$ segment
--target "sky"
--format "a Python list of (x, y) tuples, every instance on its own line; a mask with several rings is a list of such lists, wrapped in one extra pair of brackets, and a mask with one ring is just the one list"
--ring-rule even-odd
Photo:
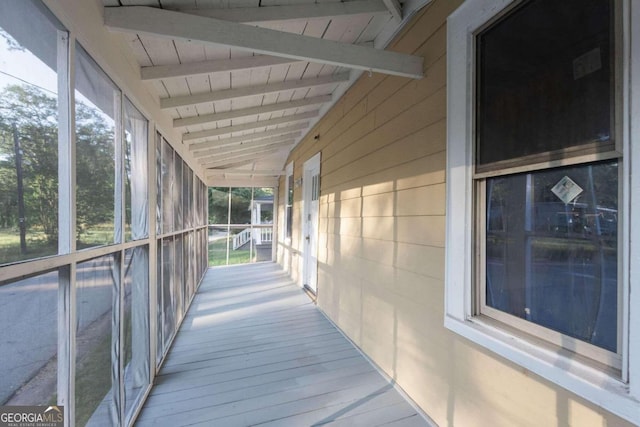
[(27, 50), (21, 51), (8, 49), (7, 41), (4, 37), (0, 37), (0, 90), (11, 84), (17, 84), (27, 82), (45, 89), (50, 92), (57, 93), (57, 74), (35, 56)]

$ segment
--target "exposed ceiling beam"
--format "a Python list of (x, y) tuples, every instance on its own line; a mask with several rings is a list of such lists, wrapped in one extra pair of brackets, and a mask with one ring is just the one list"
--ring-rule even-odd
[(240, 23), (255, 23), (273, 21), (298, 20), (307, 20), (317, 18), (325, 18), (349, 15), (365, 14), (369, 15), (389, 13), (382, 0), (357, 0), (359, 1), (318, 3), (252, 7), (244, 8), (204, 9), (181, 9), (180, 12), (199, 16)]
[(232, 159), (239, 157), (258, 154), (274, 149), (293, 145), (296, 140), (283, 140), (282, 142), (270, 144), (261, 145), (234, 150), (223, 152), (219, 154), (198, 160), (199, 164), (204, 165), (223, 160)]
[(202, 164), (202, 167), (207, 168), (227, 166), (228, 167), (235, 166), (241, 164), (241, 162), (254, 162), (258, 160), (263, 156), (287, 149), (282, 147), (276, 147), (278, 148), (265, 149), (262, 151), (235, 157), (228, 157), (215, 161), (209, 162), (205, 164)]
[(166, 109), (234, 99), (298, 89), (308, 88), (330, 84), (340, 83), (349, 81), (349, 73), (340, 73), (321, 77), (288, 81), (263, 85), (257, 85), (223, 90), (193, 95), (181, 96), (170, 98), (162, 98), (160, 101), (161, 108)]
[(261, 177), (243, 178), (239, 177), (227, 178), (216, 174), (214, 175), (207, 176), (206, 181), (206, 185), (213, 187), (275, 187), (278, 185), (277, 178), (267, 177)]
[(399, 1), (400, 0), (383, 0), (384, 4), (388, 10), (391, 14), (396, 23), (400, 23), (402, 20), (402, 7)]
[(304, 120), (319, 116), (319, 110), (314, 110), (314, 111), (287, 116), (273, 119), (254, 122), (238, 125), (224, 127), (216, 129), (207, 130), (183, 134), (183, 142), (191, 141), (205, 138), (230, 134), (236, 132), (251, 130), (275, 125)]
[[(204, 150), (221, 146), (235, 144), (235, 143), (248, 141), (271, 137), (305, 129), (309, 126), (309, 122), (299, 123), (293, 125), (262, 132), (257, 132), (250, 134), (234, 137), (222, 138), (215, 140), (193, 144), (189, 145), (189, 151), (196, 151), (197, 154), (200, 150)], [(296, 132), (299, 134), (294, 137), (300, 136), (301, 132)]]
[(271, 104), (255, 107), (241, 109), (225, 112), (178, 119), (174, 119), (173, 124), (174, 128), (196, 125), (225, 120), (231, 120), (243, 117), (251, 116), (297, 108), (307, 106), (320, 104), (331, 101), (331, 95), (319, 96), (294, 101)]
[(282, 176), (286, 175), (286, 171), (282, 170), (259, 170), (237, 169), (225, 169), (218, 172), (226, 175), (243, 175), (266, 176)]
[(258, 68), (300, 62), (294, 59), (278, 57), (266, 55), (256, 55), (249, 57), (222, 59), (189, 63), (154, 66), (141, 67), (141, 76), (142, 80), (155, 80), (168, 78), (192, 76), (220, 72), (227, 72)]
[(212, 156), (222, 152), (245, 147), (257, 146), (280, 142), (284, 140), (289, 140), (294, 139), (300, 136), (303, 132), (293, 132), (277, 136), (249, 141), (232, 144), (223, 144), (215, 148), (194, 152), (194, 158), (203, 158)]
[(163, 38), (214, 45), (221, 45), (259, 53), (295, 59), (413, 78), (423, 78), (423, 58), (406, 54), (363, 47), (317, 38), (204, 17), (173, 11), (143, 6), (105, 8), (105, 24), (110, 30), (129, 32)]
[(291, 138), (279, 138), (272, 141), (255, 143), (238, 146), (226, 147), (219, 149), (215, 152), (198, 158), (198, 163), (206, 163), (210, 161), (213, 161), (222, 156), (244, 152), (246, 153), (264, 148), (268, 146), (273, 146), (277, 144), (292, 144), (295, 140)]

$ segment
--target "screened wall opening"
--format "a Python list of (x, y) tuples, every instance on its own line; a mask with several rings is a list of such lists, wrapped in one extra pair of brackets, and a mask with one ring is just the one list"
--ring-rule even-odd
[[(88, 50), (37, 0), (0, 3), (0, 307), (0, 405), (63, 405), (66, 425), (130, 425), (152, 383), (153, 376), (186, 312), (207, 267), (207, 193), (205, 184), (165, 139), (158, 134), (140, 107), (114, 82)], [(157, 200), (155, 213), (150, 207), (150, 200)]]
[[(59, 23), (44, 10), (28, 2), (18, 5), (5, 3), (0, 10), (0, 237), (0, 265), (30, 259), (58, 254), (58, 129), (60, 125), (58, 75), (58, 60), (65, 57), (66, 49), (65, 42), (67, 34)], [(38, 27), (38, 32), (31, 31), (32, 27)]]
[(273, 188), (231, 187), (210, 187), (209, 195), (209, 266), (215, 266), (241, 264), (268, 261), (272, 261), (273, 246), (274, 192)]

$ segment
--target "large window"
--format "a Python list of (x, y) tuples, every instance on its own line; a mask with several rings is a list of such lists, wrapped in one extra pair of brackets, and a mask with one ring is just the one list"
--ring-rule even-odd
[[(520, 5), (477, 35), (475, 187), (480, 208), (476, 220), (479, 263), (476, 275), (476, 291), (479, 297), (478, 312), (619, 369), (618, 284), (618, 163), (613, 126), (615, 98), (612, 93), (615, 82), (612, 33), (613, 11), (609, 0), (592, 1), (586, 5), (581, 1), (531, 0)], [(553, 160), (572, 165), (559, 167)], [(531, 327), (520, 319), (544, 328)], [(538, 27), (545, 20), (544, 32)], [(604, 157), (614, 159), (597, 162)]]
[[(623, 1), (483, 0), (465, 3), (448, 21), (448, 109), (446, 327), (588, 399), (601, 402), (607, 393), (607, 408), (633, 421), (631, 397), (639, 395), (637, 377), (633, 378), (633, 337), (639, 334), (628, 320), (638, 308), (629, 290), (629, 207), (630, 145), (625, 132), (624, 92), (632, 87), (626, 77), (630, 66), (623, 54), (629, 45), (621, 16), (630, 3)], [(579, 381), (568, 372), (581, 372)]]

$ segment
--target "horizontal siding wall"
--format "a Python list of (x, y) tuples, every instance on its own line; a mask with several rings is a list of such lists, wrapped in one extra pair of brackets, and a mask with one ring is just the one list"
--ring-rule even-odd
[[(289, 160), (294, 162), (294, 180), (301, 179), (303, 162), (318, 152), (322, 152), (318, 281), (318, 303), (321, 309), (379, 366), (400, 385), (421, 408), (441, 426), (622, 426), (627, 424), (555, 386), (463, 340), (443, 327), (444, 311), (446, 112), (446, 17), (463, 1), (457, 0), (433, 0), (399, 35), (389, 49), (425, 57), (425, 78), (417, 80), (378, 75), (363, 75), (292, 153)], [(299, 281), (301, 270), (299, 246), (302, 187), (294, 188), (293, 237), (290, 243), (279, 239), (278, 260)], [(284, 221), (285, 194), (280, 192), (280, 218)], [(285, 189), (283, 177), (279, 187)]]

